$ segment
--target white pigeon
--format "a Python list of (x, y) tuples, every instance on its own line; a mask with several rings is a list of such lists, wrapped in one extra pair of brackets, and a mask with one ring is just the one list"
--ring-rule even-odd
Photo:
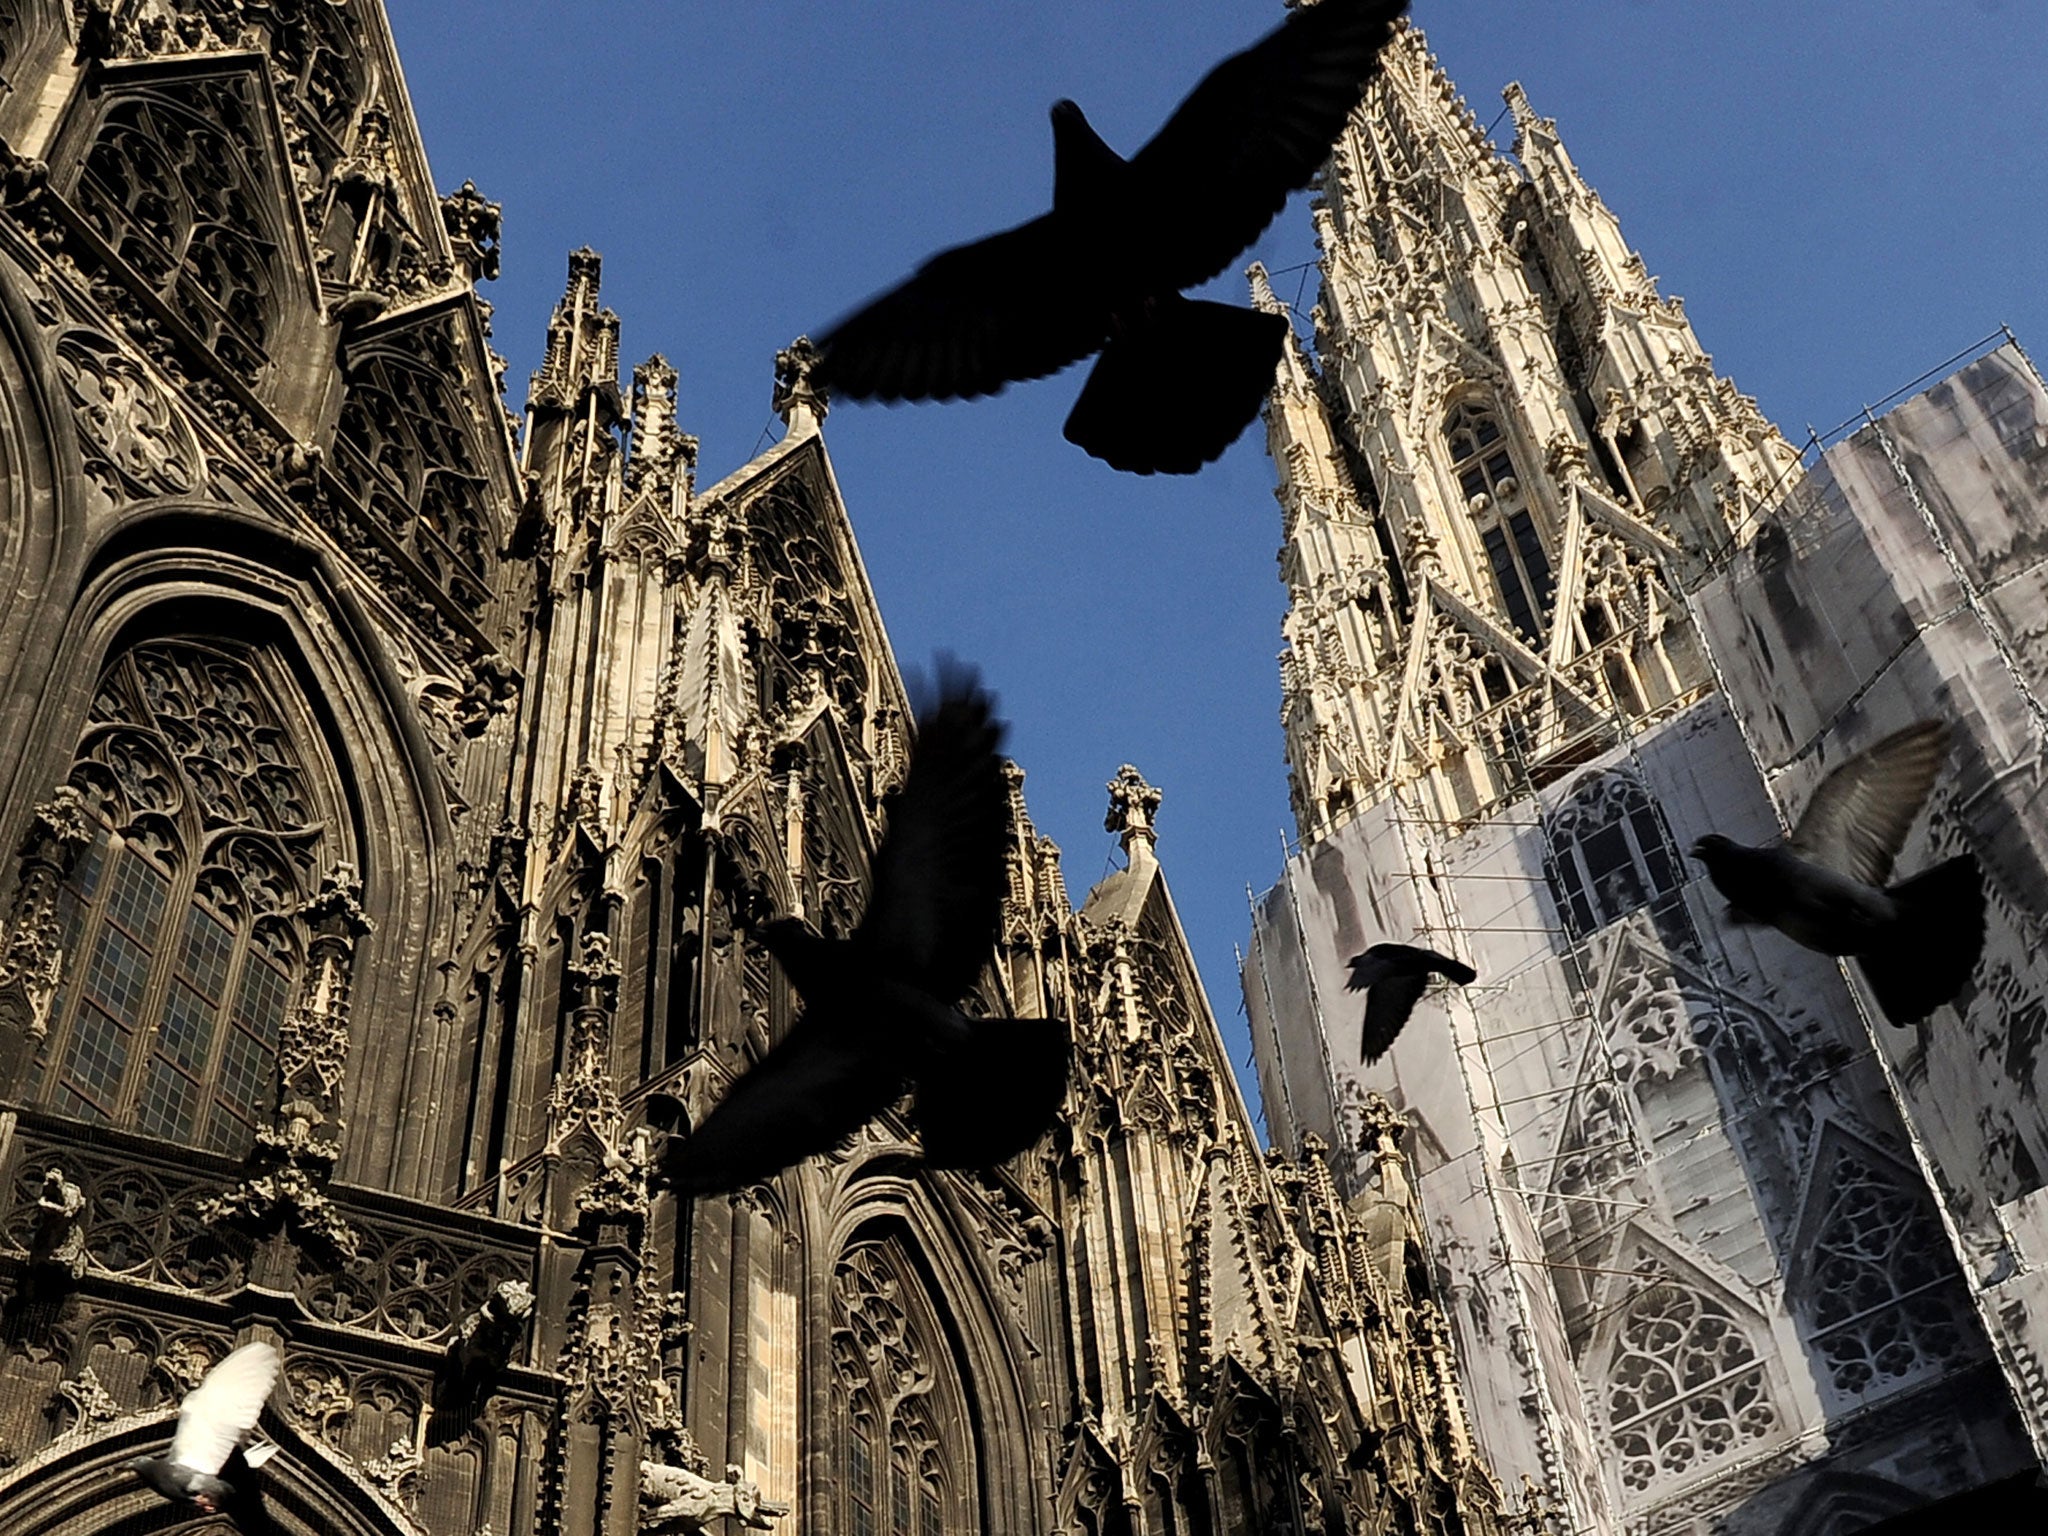
[[(277, 1348), (259, 1340), (238, 1347), (221, 1360), (182, 1401), (174, 1437), (165, 1457), (133, 1457), (122, 1465), (166, 1497), (210, 1513), (217, 1513), (234, 1492), (233, 1484), (219, 1475), (237, 1449), (249, 1439), (279, 1374), (282, 1361)], [(254, 1469), (274, 1454), (276, 1447), (267, 1443), (244, 1452), (244, 1463)]]

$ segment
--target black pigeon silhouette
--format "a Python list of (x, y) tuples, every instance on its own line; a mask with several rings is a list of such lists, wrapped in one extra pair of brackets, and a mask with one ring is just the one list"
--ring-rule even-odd
[[(171, 1446), (163, 1457), (134, 1457), (122, 1464), (167, 1498), (213, 1514), (236, 1500), (237, 1484), (221, 1474), (252, 1433), (281, 1368), (281, 1355), (272, 1345), (259, 1341), (242, 1345), (223, 1358), (182, 1401)], [(259, 1467), (276, 1448), (273, 1444), (244, 1451), (242, 1461), (247, 1468)]]
[(1803, 946), (1829, 955), (1858, 957), (1886, 1018), (1896, 1025), (1913, 1024), (1956, 995), (1968, 981), (1983, 947), (1985, 901), (1981, 873), (1973, 854), (1954, 857), (1897, 886), (1887, 886), (1894, 860), (1940, 769), (1948, 747), (1948, 727), (1926, 719), (1892, 735), (1835, 769), (1818, 786), (1790, 837), (1765, 847), (1747, 847), (1715, 833), (1700, 837), (1691, 850), (1731, 905), (1731, 920), (1772, 925)]
[(1358, 101), (1408, 0), (1321, 0), (1293, 11), (1277, 30), (1211, 70), (1152, 139), (1127, 162), (1103, 142), (1071, 100), (1052, 107), (1055, 163), (1052, 210), (1027, 224), (932, 257), (909, 280), (842, 320), (822, 339), (814, 380), (836, 397), (892, 401), (971, 398), (1055, 372), (1097, 351), (1102, 353), (1064, 427), (1067, 439), (1121, 471), (1191, 473), (1218, 457), (1256, 415), (1272, 383), (1289, 324), (1283, 315), (1182, 298), (1181, 291), (1218, 275), (1313, 177)]
[(1382, 942), (1351, 958), (1347, 990), (1368, 992), (1361, 1041), (1361, 1053), (1365, 1064), (1375, 1063), (1392, 1045), (1425, 989), (1432, 974), (1442, 975), (1460, 987), (1476, 980), (1476, 971), (1463, 963), (1422, 947)]
[(725, 1192), (752, 1184), (833, 1146), (915, 1087), (913, 1115), (929, 1166), (978, 1169), (1001, 1162), (1030, 1146), (1049, 1127), (1065, 1095), (1069, 1048), (1065, 1023), (1056, 1019), (968, 1018), (957, 1009), (993, 954), (1005, 892), (1009, 807), (992, 700), (969, 671), (941, 664), (936, 703), (921, 713), (906, 781), (885, 805), (886, 828), (873, 862), (873, 894), (851, 939), (826, 939), (804, 922), (786, 918), (764, 925), (759, 937), (783, 968), (805, 1005), (787, 1036), (738, 1082), (694, 1132), (671, 1140), (663, 1159), (667, 1182), (682, 1195)]

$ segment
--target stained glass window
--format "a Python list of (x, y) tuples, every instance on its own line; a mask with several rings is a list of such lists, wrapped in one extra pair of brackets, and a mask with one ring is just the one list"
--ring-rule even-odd
[(846, 1429), (846, 1525), (859, 1536), (937, 1536), (973, 1529), (954, 1489), (973, 1489), (972, 1448), (960, 1435), (967, 1418), (965, 1398), (919, 1274), (900, 1238), (856, 1242), (835, 1266), (833, 1351)]
[(181, 641), (155, 641), (119, 654), (100, 678), (70, 776), (96, 814), (94, 837), (75, 864), (59, 898), (59, 924), (68, 961), (42, 1058), (42, 1097), (65, 1114), (134, 1126), (145, 1133), (234, 1153), (246, 1148), (273, 1098), (274, 1053), (303, 965), (292, 915), (313, 889), (326, 838), (300, 754), (251, 653)]

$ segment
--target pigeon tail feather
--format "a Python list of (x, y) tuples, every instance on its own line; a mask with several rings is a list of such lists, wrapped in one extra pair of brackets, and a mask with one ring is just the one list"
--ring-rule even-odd
[(1063, 428), (1067, 440), (1118, 470), (1142, 474), (1192, 474), (1222, 455), (1256, 416), (1274, 384), (1289, 324), (1284, 315), (1174, 296), (1162, 300), (1109, 342), (1093, 369)]
[(1917, 1022), (1961, 992), (1978, 962), (1985, 939), (1985, 896), (1980, 868), (1974, 855), (1965, 854), (1949, 860), (1889, 890), (1900, 914), (1882, 943), (1859, 956), (1865, 974), (1889, 1023), (1902, 1026)]
[(1064, 1100), (1068, 1078), (1070, 1043), (1064, 1021), (1044, 1018), (977, 1018), (967, 1020), (968, 1037), (918, 1071), (914, 1116), (922, 1139), (926, 1164), (937, 1168), (982, 1169), (1001, 1163), (1032, 1146), (1054, 1122)]

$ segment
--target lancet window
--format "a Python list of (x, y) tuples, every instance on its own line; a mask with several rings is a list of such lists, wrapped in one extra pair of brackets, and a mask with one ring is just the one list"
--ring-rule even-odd
[(282, 277), (267, 178), (258, 168), (259, 120), (251, 81), (245, 76), (184, 81), (132, 92), (112, 101), (95, 126), (72, 192), (78, 209), (121, 260), (160, 296), (226, 366), (252, 385), (265, 373)]
[(233, 1153), (248, 1146), (270, 1095), (279, 1030), (299, 987), (304, 960), (295, 911), (314, 891), (322, 862), (339, 856), (303, 757), (252, 657), (214, 644), (166, 640), (137, 645), (116, 657), (99, 681), (69, 777), (94, 811), (93, 840), (76, 861), (59, 900), (66, 974), (39, 1059), (39, 1098), (61, 1112)]
[(488, 487), (460, 401), (448, 380), (462, 378), (462, 365), (445, 327), (428, 327), (407, 336), (428, 353), (419, 359), (385, 349), (350, 364), (348, 394), (337, 429), (336, 470), (368, 513), (398, 539), (426, 576), (474, 614), (484, 603), (494, 542)]
[(1684, 884), (1683, 867), (1660, 814), (1641, 783), (1630, 774), (1610, 771), (1579, 790), (1546, 819), (1550, 853), (1547, 870), (1554, 900), (1570, 938), (1580, 940), (1631, 912), (1676, 892)]
[(1825, 1212), (1814, 1243), (1809, 1285), (1814, 1344), (1836, 1390), (1857, 1398), (1942, 1372), (1966, 1354), (1969, 1347), (1967, 1304), (1949, 1250), (1925, 1205), (1873, 1161), (1845, 1151), (1835, 1158)]
[(863, 725), (870, 677), (853, 619), (850, 587), (807, 485), (795, 479), (776, 485), (748, 507), (752, 572), (766, 589), (775, 630), (761, 670), (765, 709), (773, 713), (801, 703), (813, 681), (826, 688), (846, 712), (848, 728), (857, 733)]
[(842, 1523), (855, 1536), (944, 1536), (979, 1529), (972, 1502), (977, 1484), (970, 1445), (963, 1440), (968, 1418), (959, 1380), (919, 1275), (900, 1238), (882, 1237), (854, 1243), (835, 1266), (833, 1352), (843, 1426)]
[(1472, 516), (1509, 623), (1533, 644), (1541, 639), (1554, 585), (1549, 560), (1527, 503), (1508, 443), (1494, 414), (1482, 403), (1466, 400), (1453, 409), (1444, 427), (1453, 476)]
[(1622, 1307), (1607, 1374), (1606, 1406), (1610, 1432), (1622, 1459), (1620, 1474), (1624, 1486), (1635, 1491), (1690, 1474), (1705, 1465), (1750, 1448), (1776, 1430), (1780, 1421), (1758, 1353), (1727, 1303), (1667, 1276), (1648, 1272), (1637, 1279), (1643, 1288)]

